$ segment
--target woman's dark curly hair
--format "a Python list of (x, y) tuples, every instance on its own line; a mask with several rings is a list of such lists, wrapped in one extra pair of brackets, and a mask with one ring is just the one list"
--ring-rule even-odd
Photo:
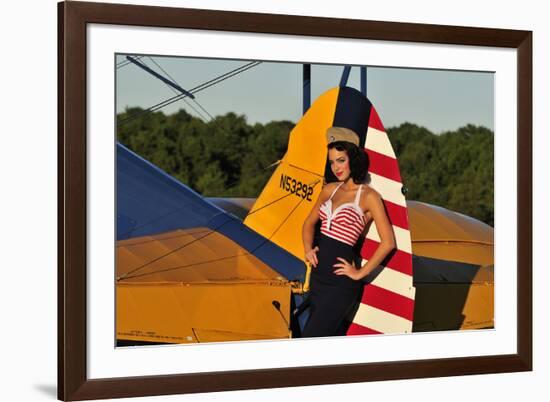
[[(346, 141), (336, 141), (328, 144), (328, 149), (336, 148), (339, 151), (346, 151), (349, 158), (350, 175), (356, 185), (357, 184), (365, 183), (368, 179), (369, 175), (368, 176), (369, 161), (367, 153), (362, 149), (350, 142)], [(327, 155), (327, 168), (326, 181), (329, 182), (337, 181), (337, 179), (330, 168)]]

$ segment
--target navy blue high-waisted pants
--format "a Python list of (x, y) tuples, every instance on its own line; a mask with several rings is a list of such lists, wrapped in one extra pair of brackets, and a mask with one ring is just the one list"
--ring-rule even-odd
[(337, 257), (341, 257), (350, 262), (355, 261), (355, 267), (360, 267), (361, 258), (350, 245), (321, 234), (318, 243), (319, 249), (317, 253), (318, 265), (312, 268), (310, 283), (310, 315), (302, 332), (302, 337), (312, 337), (345, 335), (361, 299), (364, 283), (352, 279), (345, 275), (336, 275), (333, 271), (339, 268), (332, 265), (341, 262)]

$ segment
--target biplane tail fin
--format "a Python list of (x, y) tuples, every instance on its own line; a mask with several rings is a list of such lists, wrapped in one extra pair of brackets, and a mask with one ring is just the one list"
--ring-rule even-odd
[[(375, 278), (366, 278), (362, 300), (347, 334), (404, 333), (412, 331), (415, 290), (413, 286), (411, 241), (405, 197), (402, 191), (403, 186), (395, 153), (376, 110), (365, 96), (353, 88), (341, 86), (327, 91), (317, 99), (291, 132), (287, 151), (244, 221), (246, 225), (303, 261), (304, 253), (301, 230), (305, 219), (318, 198), (325, 180), (329, 182), (336, 181), (327, 163), (327, 143), (325, 135), (327, 129), (332, 126), (349, 128), (358, 134), (360, 143), (369, 157), (369, 185), (381, 194), (389, 219), (393, 226), (397, 247), (378, 270)], [(371, 224), (360, 252), (364, 263), (372, 256), (380, 241), (375, 224)]]
[(304, 260), (304, 253), (301, 235), (301, 229), (304, 221), (318, 197), (324, 184), (324, 176), (326, 161), (326, 147), (325, 132), (333, 123), (333, 118), (338, 96), (339, 88), (335, 88), (326, 92), (318, 98), (292, 130), (290, 134), (287, 150), (271, 177), (244, 220), (244, 224), (300, 259)]

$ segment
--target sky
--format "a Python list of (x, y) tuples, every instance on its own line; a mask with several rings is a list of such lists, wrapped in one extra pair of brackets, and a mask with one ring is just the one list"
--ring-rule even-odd
[[(408, 122), (422, 126), (437, 134), (471, 124), (483, 126), (494, 131), (494, 74), (490, 72), (481, 72), (375, 67), (367, 67), (367, 96), (378, 112), (385, 127), (389, 128)], [(198, 103), (180, 100), (161, 109), (166, 114), (170, 114), (182, 108), (206, 121), (212, 116), (222, 115), (230, 112), (245, 116), (249, 124), (264, 123), (274, 120), (289, 120), (295, 123), (302, 117), (303, 71), (301, 64), (281, 62), (263, 62), (258, 65), (195, 94)], [(116, 100), (117, 113), (134, 106), (147, 108), (174, 96), (175, 92), (164, 83), (132, 63), (126, 62), (125, 55), (117, 55)], [(245, 60), (202, 59), (177, 57), (148, 56), (140, 59), (142, 63), (188, 90), (250, 62)], [(311, 103), (324, 91), (339, 85), (343, 66), (315, 64), (311, 68)], [(360, 69), (353, 66), (347, 85), (360, 89)]]

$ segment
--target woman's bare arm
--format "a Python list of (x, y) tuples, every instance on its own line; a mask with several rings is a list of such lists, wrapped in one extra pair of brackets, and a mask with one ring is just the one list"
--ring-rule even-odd
[[(315, 225), (319, 219), (319, 211), (320, 205), (326, 201), (329, 197), (331, 192), (334, 188), (336, 184), (334, 183), (329, 183), (324, 186), (315, 204), (312, 208), (309, 214), (306, 218), (303, 225), (302, 230), (302, 237), (304, 249), (304, 253), (307, 255), (312, 249), (312, 245), (314, 236)], [(317, 262), (315, 259), (314, 264), (316, 267)]]
[(366, 194), (367, 211), (374, 220), (380, 239), (380, 244), (366, 264), (361, 267), (358, 271), (358, 279), (361, 279), (366, 276), (377, 267), (396, 246), (393, 229), (385, 210), (383, 202), (380, 195), (375, 191), (371, 191)]

